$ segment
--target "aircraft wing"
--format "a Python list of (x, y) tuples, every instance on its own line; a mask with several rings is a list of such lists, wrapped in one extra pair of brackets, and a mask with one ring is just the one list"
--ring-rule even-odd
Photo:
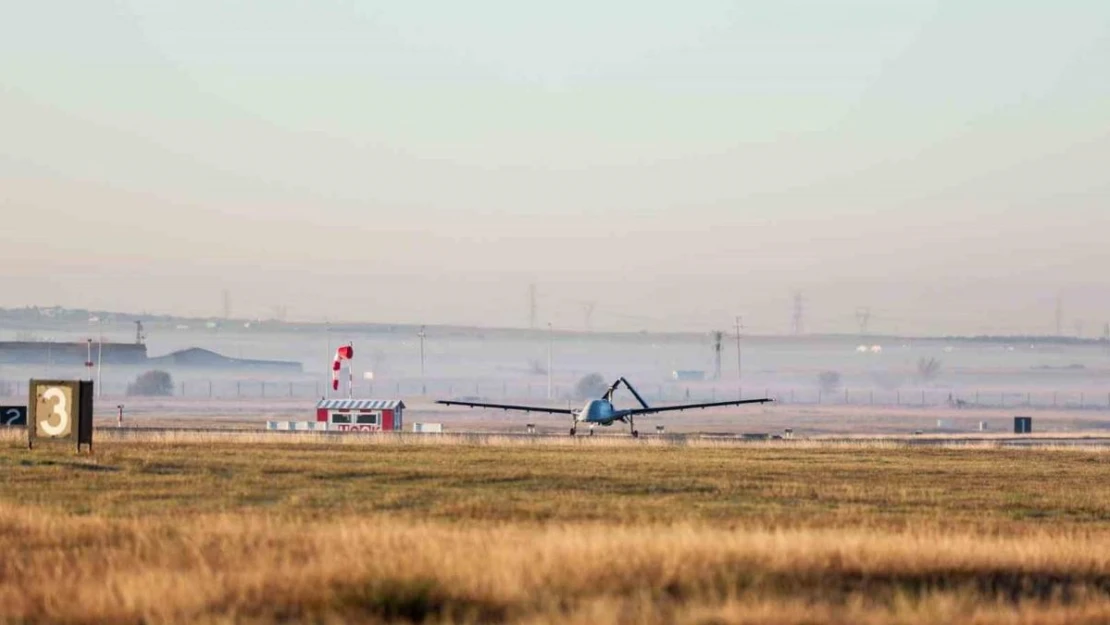
[(714, 407), (744, 405), (747, 404), (761, 404), (775, 401), (769, 398), (756, 399), (742, 400), (677, 405), (632, 409), (627, 412), (633, 415), (640, 415), (651, 414), (670, 411), (681, 411), (693, 409), (701, 409)]
[(436, 401), (437, 404), (463, 406), (475, 408), (485, 408), (530, 412), (540, 412), (558, 414), (566, 414), (573, 415), (578, 411), (567, 408), (557, 408), (537, 406), (514, 405), (463, 401), (445, 400)]

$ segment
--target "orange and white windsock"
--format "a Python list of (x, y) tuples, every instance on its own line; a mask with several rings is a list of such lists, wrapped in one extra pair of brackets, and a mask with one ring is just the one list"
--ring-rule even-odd
[(339, 376), (343, 360), (350, 361), (353, 357), (353, 346), (349, 344), (344, 346), (340, 346), (337, 350), (332, 365), (332, 388), (337, 391), (339, 388)]

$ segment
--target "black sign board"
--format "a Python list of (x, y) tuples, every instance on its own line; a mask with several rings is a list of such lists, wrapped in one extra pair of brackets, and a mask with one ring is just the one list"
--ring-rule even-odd
[(24, 406), (0, 406), (0, 426), (25, 426), (27, 421), (27, 408)]
[(37, 441), (47, 440), (76, 442), (78, 452), (84, 443), (92, 450), (93, 383), (89, 381), (61, 380), (31, 380), (30, 386), (27, 421), (28, 443), (32, 449)]

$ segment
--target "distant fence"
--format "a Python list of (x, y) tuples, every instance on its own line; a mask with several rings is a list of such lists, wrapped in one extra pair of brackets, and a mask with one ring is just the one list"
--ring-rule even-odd
[(1047, 391), (1029, 392), (998, 390), (983, 391), (971, 390), (954, 391), (937, 389), (897, 390), (857, 390), (847, 389), (827, 391), (809, 389), (803, 390), (790, 389), (786, 391), (771, 389), (767, 395), (782, 403), (792, 404), (897, 407), (943, 407), (956, 409), (1005, 408), (1110, 409), (1110, 392), (1064, 391)]
[[(1044, 391), (917, 389), (885, 390), (871, 389), (745, 388), (740, 392), (722, 387), (686, 386), (670, 383), (637, 387), (648, 402), (669, 403), (725, 401), (739, 398), (771, 397), (781, 404), (895, 407), (941, 407), (957, 409), (991, 408), (1096, 409), (1110, 410), (1110, 392), (1078, 391)], [(581, 400), (567, 399), (573, 387), (566, 385), (553, 385), (549, 399), (546, 384), (515, 381), (437, 381), (402, 380), (398, 381), (356, 381), (354, 395), (362, 397), (437, 398), (462, 398), (474, 400), (528, 400), (538, 403), (577, 405)], [(317, 399), (326, 395), (345, 396), (347, 391), (336, 393), (323, 381), (181, 380), (175, 382), (174, 397), (190, 399)], [(27, 381), (0, 380), (0, 397), (26, 399)], [(121, 397), (126, 395), (126, 383), (104, 383), (104, 396)]]

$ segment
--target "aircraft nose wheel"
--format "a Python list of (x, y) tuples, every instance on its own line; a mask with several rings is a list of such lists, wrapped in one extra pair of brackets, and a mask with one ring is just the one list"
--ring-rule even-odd
[(576, 429), (575, 427), (571, 427), (569, 433), (571, 437), (572, 435), (572, 437), (576, 435)]

